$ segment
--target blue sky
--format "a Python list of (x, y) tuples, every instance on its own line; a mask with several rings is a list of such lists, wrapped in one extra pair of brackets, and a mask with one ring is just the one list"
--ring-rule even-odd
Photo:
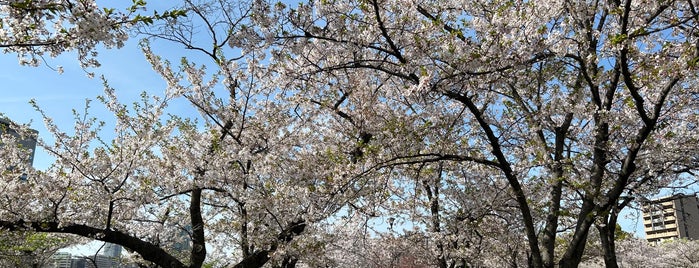
[[(52, 67), (63, 66), (64, 71), (62, 75), (45, 65), (34, 67), (20, 66), (15, 54), (0, 54), (0, 78), (3, 82), (0, 88), (3, 96), (0, 100), (0, 113), (18, 123), (31, 123), (31, 127), (38, 130), (42, 139), (51, 140), (44, 126), (41, 116), (28, 102), (33, 99), (50, 115), (61, 128), (65, 130), (72, 128), (73, 117), (72, 108), (82, 112), (86, 99), (93, 99), (104, 92), (100, 76), (104, 75), (108, 80), (110, 85), (118, 90), (118, 96), (128, 102), (137, 98), (142, 91), (146, 90), (154, 93), (163, 91), (166, 86), (146, 61), (137, 44), (136, 40), (131, 40), (124, 48), (101, 51), (99, 59), (103, 67), (88, 70), (95, 73), (95, 78), (89, 78), (86, 71), (81, 69), (74, 53), (67, 53), (56, 58), (46, 58), (46, 64)], [(95, 115), (108, 121), (111, 117), (105, 112), (100, 102), (93, 101), (91, 110)], [(34, 165), (38, 168), (45, 168), (50, 163), (42, 152), (37, 152), (37, 158)]]

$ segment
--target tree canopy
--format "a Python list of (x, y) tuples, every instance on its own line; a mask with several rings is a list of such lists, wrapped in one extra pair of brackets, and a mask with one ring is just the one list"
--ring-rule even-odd
[[(425, 265), (444, 267), (489, 266), (575, 267), (581, 263), (590, 238), (599, 240), (607, 267), (616, 267), (617, 219), (621, 210), (665, 188), (695, 184), (699, 155), (699, 91), (696, 84), (699, 55), (698, 13), (694, 1), (385, 1), (375, 0), (302, 2), (295, 4), (267, 1), (184, 1), (171, 13), (129, 19), (144, 22), (132, 30), (141, 37), (144, 55), (168, 86), (158, 95), (143, 94), (141, 101), (128, 105), (119, 101), (119, 91), (106, 83), (100, 101), (115, 117), (112, 125), (90, 115), (88, 102), (70, 131), (59, 128), (44, 112), (45, 123), (57, 142), (40, 144), (58, 160), (47, 170), (33, 170), (20, 160), (9, 158), (0, 185), (5, 196), (0, 202), (0, 226), (6, 230), (73, 234), (121, 245), (160, 267), (248, 267), (341, 266), (362, 263), (368, 267), (412, 261), (400, 252), (407, 247)], [(84, 35), (88, 43), (76, 44), (78, 49), (94, 50), (94, 42), (120, 42), (123, 30), (105, 25), (105, 35)], [(177, 65), (155, 53), (163, 44), (197, 52), (201, 57), (182, 58)], [(41, 21), (51, 21), (56, 12), (74, 11), (69, 1), (43, 7)], [(50, 32), (28, 32), (30, 44), (62, 43)], [(170, 114), (167, 106), (179, 99), (192, 104), (189, 113)], [(7, 5), (28, 17), (38, 1)], [(93, 8), (106, 21), (114, 11)], [(23, 27), (18, 20), (4, 22), (5, 27)], [(8, 138), (2, 150), (12, 152), (13, 139)], [(28, 174), (26, 181), (17, 179), (17, 171)], [(102, 138), (106, 131), (114, 133), (113, 138)]]
[(147, 3), (142, 0), (135, 0), (127, 6), (120, 3), (115, 4), (124, 8), (118, 8), (111, 6), (99, 6), (96, 1), (88, 0), (11, 0), (0, 3), (0, 46), (5, 53), (14, 53), (18, 55), (19, 64), (35, 66), (41, 63), (45, 56), (54, 57), (62, 53), (72, 51), (77, 52), (78, 60), (83, 68), (100, 66), (97, 58), (99, 47), (108, 48), (120, 48), (129, 37), (128, 28), (142, 23), (151, 24), (155, 21), (167, 18), (176, 18), (184, 15), (184, 11), (174, 9), (150, 14), (144, 13)]

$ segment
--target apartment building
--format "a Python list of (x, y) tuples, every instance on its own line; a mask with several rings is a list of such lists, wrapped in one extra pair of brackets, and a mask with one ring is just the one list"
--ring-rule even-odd
[(683, 238), (692, 239), (699, 239), (699, 201), (695, 195), (689, 195), (679, 194), (646, 201), (643, 207), (643, 219), (647, 242), (655, 243), (667, 239)]

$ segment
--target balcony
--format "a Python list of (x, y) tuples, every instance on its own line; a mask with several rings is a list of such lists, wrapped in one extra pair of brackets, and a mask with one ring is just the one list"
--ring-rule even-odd
[(646, 239), (666, 238), (678, 237), (678, 232), (677, 234), (676, 230), (669, 229), (669, 230), (664, 232), (660, 232), (648, 234), (646, 235)]
[(668, 229), (663, 225), (657, 225), (659, 226), (654, 226), (650, 229), (654, 231), (660, 230), (663, 230)]

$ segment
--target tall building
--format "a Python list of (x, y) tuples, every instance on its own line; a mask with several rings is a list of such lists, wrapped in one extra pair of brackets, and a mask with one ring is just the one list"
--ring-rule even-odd
[(119, 245), (114, 244), (110, 243), (106, 243), (104, 248), (103, 255), (110, 257), (116, 258), (120, 258), (121, 257), (122, 247)]
[(82, 258), (71, 258), (71, 268), (86, 268), (86, 259)]
[(57, 253), (52, 256), (51, 261), (44, 267), (59, 268), (71, 268), (71, 259), (72, 257), (70, 253)]
[(74, 256), (69, 253), (59, 252), (54, 254), (49, 262), (45, 264), (42, 268), (134, 268), (139, 266), (133, 263), (122, 263), (120, 259), (115, 257), (103, 255), (78, 256)]
[(118, 268), (122, 267), (119, 262), (119, 260), (113, 257), (102, 255), (95, 255), (91, 260), (87, 260), (86, 263), (86, 268)]
[[(35, 153), (34, 153), (36, 146), (37, 141), (37, 137), (38, 132), (34, 130), (31, 130), (32, 133), (28, 136), (23, 136), (19, 134), (16, 130), (12, 128), (12, 121), (0, 117), (0, 134), (4, 134), (7, 133), (19, 139), (20, 141), (19, 145), (29, 153), (28, 158), (29, 165), (33, 164), (33, 161)], [(3, 141), (0, 138), (0, 147)]]
[(654, 243), (666, 239), (685, 238), (694, 240), (699, 238), (699, 199), (694, 195), (676, 194), (678, 195), (669, 196), (647, 201), (643, 206), (643, 213), (644, 227), (647, 241)]

